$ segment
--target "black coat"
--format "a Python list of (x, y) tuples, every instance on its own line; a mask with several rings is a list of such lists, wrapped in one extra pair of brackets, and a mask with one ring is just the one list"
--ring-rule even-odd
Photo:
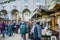
[(2, 26), (2, 30), (5, 30), (5, 23), (3, 23)]

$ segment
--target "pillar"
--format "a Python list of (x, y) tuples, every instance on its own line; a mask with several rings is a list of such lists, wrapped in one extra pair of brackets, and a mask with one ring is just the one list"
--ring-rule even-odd
[(11, 12), (9, 10), (8, 12), (8, 17), (11, 21), (12, 19)]
[(21, 19), (22, 20), (23, 20), (22, 13), (23, 12), (19, 12), (19, 16)]

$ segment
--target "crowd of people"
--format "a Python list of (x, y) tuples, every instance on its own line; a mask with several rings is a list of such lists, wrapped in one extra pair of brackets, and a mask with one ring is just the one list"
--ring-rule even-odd
[(18, 33), (19, 25), (18, 23), (14, 21), (15, 22), (13, 22), (9, 20), (10, 21), (4, 21), (0, 22), (0, 34), (4, 35), (1, 37), (5, 37), (5, 34), (9, 35), (7, 36), (12, 36), (14, 32), (15, 33)]
[(8, 34), (6, 35), (10, 37), (11, 35), (12, 37), (14, 33), (18, 34), (18, 30), (20, 30), (21, 38), (22, 36), (23, 40), (26, 40), (26, 34), (28, 34), (28, 39), (35, 40), (42, 40), (42, 23), (41, 25), (40, 21), (36, 21), (38, 22), (34, 21), (33, 22), (31, 21), (27, 21), (29, 22), (23, 21), (18, 22), (16, 21), (12, 21), (8, 20), (10, 21), (4, 21), (0, 22), (0, 34), (2, 34), (2, 37), (5, 37), (5, 34)]

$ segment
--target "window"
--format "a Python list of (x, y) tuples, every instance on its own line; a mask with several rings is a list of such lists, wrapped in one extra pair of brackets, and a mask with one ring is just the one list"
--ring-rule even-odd
[(24, 0), (26, 4), (27, 2), (28, 4), (28, 0)]
[(40, 3), (40, 0), (36, 0), (37, 3)]

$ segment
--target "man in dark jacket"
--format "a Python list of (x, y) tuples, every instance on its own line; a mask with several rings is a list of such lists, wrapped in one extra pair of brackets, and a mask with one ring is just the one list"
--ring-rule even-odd
[(34, 40), (43, 40), (41, 39), (42, 37), (42, 29), (40, 25), (40, 22), (37, 22), (35, 28), (34, 27), (34, 32), (33, 36)]
[(15, 27), (16, 23), (14, 21), (12, 24), (12, 30), (15, 34)]
[(5, 23), (3, 21), (2, 26), (2, 32), (4, 38), (5, 36)]

